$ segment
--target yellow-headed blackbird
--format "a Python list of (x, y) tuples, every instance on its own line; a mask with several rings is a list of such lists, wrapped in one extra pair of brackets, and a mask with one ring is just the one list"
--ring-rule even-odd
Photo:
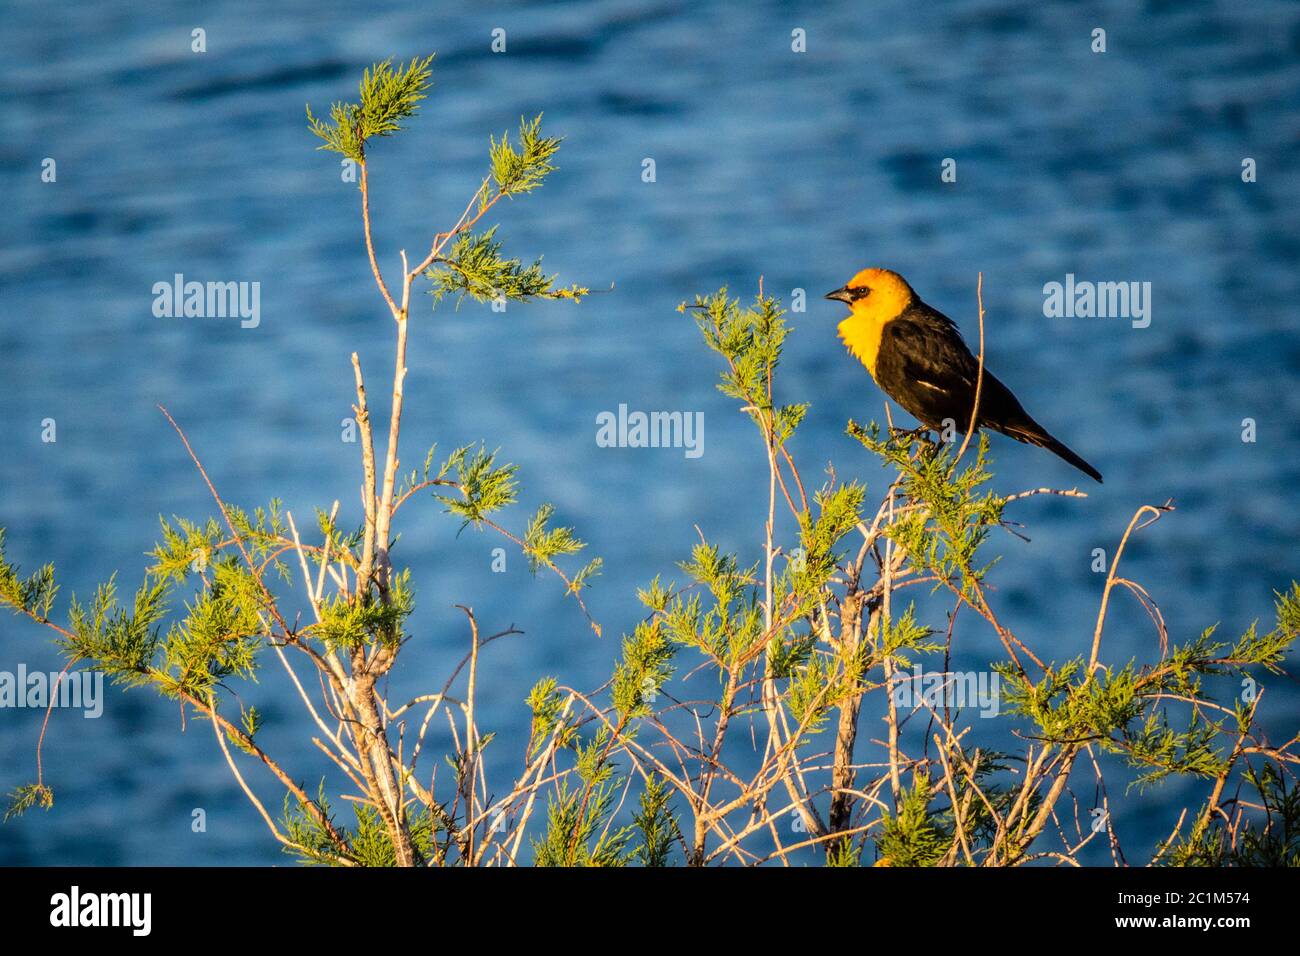
[[(870, 268), (857, 273), (846, 285), (825, 295), (848, 305), (851, 314), (838, 325), (839, 336), (853, 355), (864, 364), (882, 390), (927, 427), (942, 431), (947, 420), (963, 433), (970, 426), (980, 364), (964, 342), (956, 325), (946, 316), (924, 303), (900, 275), (885, 269)], [(1100, 483), (1102, 475), (1038, 424), (1024, 409), (1008, 388), (984, 367), (976, 428), (991, 428), (1014, 439), (1046, 448)]]

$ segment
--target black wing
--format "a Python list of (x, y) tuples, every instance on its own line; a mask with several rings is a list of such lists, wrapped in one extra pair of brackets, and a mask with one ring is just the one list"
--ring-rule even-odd
[(955, 421), (959, 430), (965, 430), (973, 403), (978, 364), (950, 321), (940, 315), (937, 322), (929, 315), (915, 315), (910, 312), (884, 326), (876, 364), (877, 383), (906, 410), (930, 427), (943, 428), (945, 418)]

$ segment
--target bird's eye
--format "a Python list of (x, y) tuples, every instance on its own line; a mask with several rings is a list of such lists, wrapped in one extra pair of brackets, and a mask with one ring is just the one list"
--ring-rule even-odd
[(868, 287), (862, 287), (851, 290), (855, 300), (866, 298), (871, 293), (871, 289)]

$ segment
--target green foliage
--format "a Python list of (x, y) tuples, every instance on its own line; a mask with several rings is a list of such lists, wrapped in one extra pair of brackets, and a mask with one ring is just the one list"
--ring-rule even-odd
[(1275, 592), (1276, 599), (1275, 608), (1277, 621), (1275, 630), (1288, 637), (1293, 641), (1300, 636), (1300, 582), (1293, 582), (1290, 591), (1285, 593)]
[(251, 516), (238, 507), (225, 505), (225, 514), (245, 552), (259, 567), (269, 561), (281, 580), (292, 584), (293, 578), (286, 562), (276, 556), (283, 552), (290, 534), (282, 515), (282, 502), (278, 499), (272, 499), (268, 508), (257, 507)]
[(706, 589), (711, 598), (707, 608), (698, 592), (687, 599), (679, 595), (667, 601), (662, 618), (667, 637), (679, 644), (695, 648), (724, 670), (736, 662), (748, 657), (761, 642), (764, 634), (762, 609), (751, 584), (756, 568), (740, 571), (735, 555), (723, 554), (717, 546), (703, 543), (694, 546), (691, 559), (679, 565), (696, 583)]
[(69, 635), (61, 635), (56, 642), (70, 661), (86, 660), (123, 686), (137, 686), (156, 678), (153, 666), (160, 642), (159, 625), (167, 610), (168, 587), (164, 582), (146, 583), (137, 591), (130, 611), (119, 604), (114, 578), (98, 588), (94, 599), (87, 609), (73, 595), (69, 610)]
[(768, 646), (768, 665), (773, 678), (784, 679), (793, 677), (809, 663), (817, 642), (817, 635), (811, 631), (805, 634), (792, 634), (785, 641), (775, 636)]
[[(333, 817), (322, 780), (316, 804), (347, 845), (346, 859), (360, 866), (373, 867), (392, 867), (397, 865), (397, 855), (389, 832), (377, 810), (371, 806), (354, 803), (355, 827), (350, 829), (340, 826)], [(285, 834), (292, 844), (284, 849), (304, 864), (336, 866), (343, 865), (338, 844), (312, 810), (286, 795), (282, 823)], [(428, 860), (433, 854), (440, 824), (445, 829), (445, 821), (434, 811), (421, 806), (410, 816), (409, 829), (416, 852), (421, 860)]]
[(328, 648), (353, 650), (360, 647), (378, 644), (391, 647), (401, 643), (404, 623), (414, 609), (414, 596), (411, 589), (409, 568), (391, 576), (388, 588), (388, 600), (384, 602), (367, 599), (360, 602), (336, 593), (320, 604), (321, 620), (309, 626), (305, 631), (323, 642)]
[(897, 813), (883, 812), (882, 817), (882, 831), (877, 841), (877, 848), (882, 857), (892, 866), (905, 867), (933, 866), (943, 858), (952, 844), (953, 834), (941, 823), (941, 817), (929, 809), (932, 797), (928, 773), (921, 771), (915, 774), (912, 788), (901, 791)]
[[(523, 549), (529, 560), (530, 569), (534, 574), (542, 566), (555, 568), (556, 557), (578, 553), (586, 547), (586, 543), (576, 537), (571, 527), (548, 528), (547, 525), (554, 513), (553, 505), (543, 504), (527, 525), (523, 540)], [(575, 592), (582, 589), (590, 578), (598, 573), (603, 564), (600, 558), (596, 558), (581, 568), (570, 581), (569, 590)]]
[(499, 195), (507, 197), (529, 192), (539, 187), (547, 176), (556, 168), (551, 162), (559, 148), (562, 139), (542, 136), (541, 131), (542, 114), (529, 121), (521, 117), (519, 132), (520, 149), (516, 150), (510, 142), (508, 133), (503, 134), (499, 143), (492, 137), (489, 146), (491, 178)]
[[(961, 777), (955, 784), (959, 803), (964, 801), (967, 809), (965, 820), (967, 838), (974, 850), (991, 847), (998, 833), (998, 817), (1005, 818), (1022, 796), (1022, 786), (1018, 775), (1006, 776), (1008, 769), (1019, 761), (1013, 755), (993, 751), (979, 751), (980, 763), (974, 775), (979, 794), (968, 779)], [(1025, 819), (1034, 818), (1043, 802), (1042, 791), (1035, 789), (1025, 799)], [(949, 807), (939, 814), (942, 827), (955, 830), (953, 810)], [(998, 783), (999, 778), (1009, 782)]]
[(205, 700), (211, 686), (234, 676), (251, 677), (256, 669), (256, 654), (267, 631), (263, 616), (267, 611), (264, 595), (255, 578), (233, 558), (224, 558), (211, 566), (212, 582), (187, 609), (187, 617), (170, 629), (163, 647), (162, 673), (158, 678), (160, 689), (170, 696), (185, 694)]
[(478, 527), (493, 513), (512, 505), (517, 499), (516, 465), (496, 465), (497, 451), (488, 453), (484, 447), (465, 446), (454, 451), (443, 466), (442, 474), (455, 470), (459, 498), (451, 495), (437, 494), (437, 498), (444, 503), (448, 512), (464, 518), (462, 529), (471, 524)]
[(603, 558), (596, 557), (581, 567), (570, 579), (569, 592), (575, 593), (588, 586), (589, 580), (600, 573), (603, 566)]
[(838, 680), (835, 666), (831, 658), (823, 654), (812, 654), (804, 665), (795, 668), (790, 680), (787, 695), (787, 701), (793, 720), (807, 735), (819, 733), (823, 728), (830, 711), (843, 697), (846, 687)]
[(1275, 592), (1276, 627), (1261, 636), (1254, 623), (1237, 643), (1233, 646), (1226, 657), (1238, 668), (1250, 665), (1262, 666), (1272, 673), (1282, 673), (1280, 664), (1300, 634), (1300, 583), (1293, 582), (1291, 590), (1285, 593)]
[(532, 841), (536, 865), (540, 867), (619, 867), (626, 864), (625, 848), (633, 832), (633, 827), (613, 827), (610, 820), (618, 793), (613, 766), (605, 757), (611, 739), (603, 728), (589, 744), (578, 748), (576, 771), (583, 786), (572, 788), (562, 780), (548, 804), (547, 828), (543, 839)]
[(438, 259), (426, 272), (433, 287), (429, 290), (436, 303), (449, 294), (457, 294), (463, 298), (467, 296), (478, 302), (486, 302), (499, 298), (518, 301), (551, 294), (556, 276), (548, 276), (542, 271), (540, 258), (527, 266), (517, 258), (506, 258), (501, 251), (502, 243), (495, 240), (496, 226), (481, 233), (466, 233), (457, 238), (446, 257)]
[(611, 683), (611, 699), (621, 725), (633, 718), (651, 715), (651, 700), (675, 672), (671, 664), (676, 651), (659, 621), (643, 621), (638, 623), (632, 635), (624, 639), (622, 646), (623, 656), (616, 666)]
[(790, 329), (783, 319), (785, 314), (773, 297), (758, 295), (750, 307), (742, 308), (739, 301), (728, 298), (727, 289), (723, 288), (716, 294), (706, 297), (697, 296), (693, 304), (679, 306), (679, 311), (691, 311), (707, 345), (723, 357), (727, 364), (718, 387), (721, 392), (742, 402), (743, 408), (767, 434), (766, 422), (771, 421), (774, 439), (779, 444), (788, 439), (810, 407), (806, 403), (775, 408), (772, 399), (772, 380)]
[(1254, 820), (1243, 818), (1234, 835), (1230, 833), (1222, 818), (1204, 806), (1187, 837), (1178, 837), (1162, 848), (1161, 865), (1207, 867), (1245, 866), (1274, 868), (1300, 866), (1300, 790), (1282, 774), (1273, 762), (1257, 767), (1247, 767), (1241, 775), (1245, 786), (1254, 791), (1255, 795), (1241, 798), (1242, 802), (1257, 803), (1262, 810)]
[[(1030, 718), (1036, 726), (1033, 736), (1065, 746), (1097, 741), (1103, 750), (1124, 755), (1131, 766), (1140, 772), (1131, 785), (1143, 788), (1174, 774), (1214, 779), (1228, 768), (1218, 742), (1226, 727), (1205, 720), (1195, 708), (1184, 725), (1172, 727), (1166, 699), (1202, 699), (1200, 677), (1222, 671), (1227, 659), (1215, 657), (1226, 645), (1210, 641), (1211, 628), (1190, 643), (1172, 648), (1168, 660), (1160, 665), (1139, 667), (1131, 662), (1122, 668), (1099, 667), (1090, 672), (1082, 657), (1050, 669), (1035, 683), (1009, 664), (998, 667), (1003, 681), (1002, 699), (1009, 712)], [(1264, 650), (1264, 659), (1272, 659), (1272, 650)], [(1238, 724), (1246, 719), (1244, 712), (1239, 715)]]
[(1137, 674), (1132, 664), (1118, 671), (1104, 668), (1091, 673), (1082, 658), (1070, 661), (1058, 668), (1049, 668), (1040, 681), (1034, 682), (1010, 665), (1002, 665), (998, 668), (1002, 678), (1002, 699), (1005, 710), (1031, 719), (1044, 740), (1057, 743), (1077, 743), (1106, 740), (1110, 734), (1126, 727), (1143, 713), (1143, 701), (1137, 689)]
[[(295, 801), (291, 794), (286, 794), (281, 822), (286, 836), (292, 845), (284, 848), (286, 852), (296, 856), (300, 863), (317, 865), (338, 865), (338, 848), (333, 838), (317, 817), (304, 805)], [(325, 794), (324, 781), (321, 782), (317, 804), (337, 830), (339, 826), (332, 816), (330, 804)]]
[[(547, 677), (538, 681), (531, 690), (525, 701), (532, 714), (530, 737), (529, 756), (533, 757), (542, 749), (560, 724), (563, 710), (563, 699), (557, 688), (557, 683), (554, 677)], [(574, 731), (570, 728), (560, 731), (557, 742), (560, 747), (567, 746), (573, 741)]]
[(1258, 793), (1263, 810), (1262, 825), (1245, 827), (1234, 847), (1230, 847), (1228, 863), (1238, 866), (1284, 867), (1300, 867), (1300, 789), (1280, 772), (1276, 764), (1268, 763), (1259, 768), (1248, 768), (1243, 775), (1245, 781)]
[(903, 498), (916, 506), (895, 518), (887, 534), (907, 551), (909, 565), (934, 575), (942, 582), (949, 582), (955, 591), (973, 600), (973, 589), (992, 565), (976, 566), (976, 554), (991, 530), (1001, 524), (1005, 499), (980, 489), (989, 480), (988, 435), (982, 432), (975, 444), (975, 461), (961, 466), (956, 460), (956, 448), (938, 447), (915, 435), (884, 438), (875, 422), (866, 428), (850, 420), (848, 434), (882, 459), (882, 463), (898, 472)]
[(307, 117), (310, 130), (324, 142), (318, 149), (334, 151), (358, 163), (364, 163), (366, 142), (373, 137), (390, 135), (401, 128), (400, 121), (414, 114), (432, 86), (431, 71), (432, 55), (424, 58), (414, 58), (407, 64), (394, 69), (391, 58), (376, 64), (364, 72), (360, 85), (360, 103), (334, 102), (330, 108), (330, 123), (317, 118), (307, 106)]
[(364, 524), (347, 534), (342, 533), (328, 513), (317, 507), (316, 512), (318, 530), (331, 555), (340, 556), (351, 558), (353, 550), (359, 546), (364, 539)]
[(24, 579), (18, 568), (7, 561), (4, 552), (4, 529), (0, 527), (0, 607), (8, 606), (17, 614), (26, 614), (41, 620), (48, 620), (58, 589), (54, 575), (53, 564), (46, 564)]
[(178, 516), (170, 522), (160, 516), (162, 539), (151, 553), (156, 563), (148, 569), (148, 573), (158, 579), (179, 583), (183, 583), (190, 574), (204, 569), (218, 551), (225, 536), (222, 527), (214, 517), (201, 526)]
[(837, 549), (842, 539), (854, 530), (860, 521), (865, 489), (862, 485), (855, 482), (819, 491), (813, 497), (819, 513), (815, 519), (807, 512), (800, 513), (800, 544), (802, 560), (794, 569), (792, 588), (793, 596), (800, 613), (806, 613), (820, 598), (843, 556)]
[(896, 619), (886, 617), (882, 614), (879, 620), (880, 626), (880, 646), (882, 654), (891, 658), (896, 664), (905, 668), (911, 666), (912, 662), (908, 652), (925, 653), (941, 650), (943, 646), (940, 642), (928, 640), (934, 633), (933, 629), (920, 623), (917, 619), (914, 604), (909, 604), (902, 616)]
[(1222, 729), (1219, 725), (1202, 720), (1194, 711), (1185, 729), (1177, 730), (1169, 727), (1169, 713), (1151, 711), (1139, 729), (1130, 730), (1127, 726), (1122, 729), (1122, 742), (1107, 742), (1103, 748), (1116, 752), (1125, 753), (1133, 767), (1147, 767), (1129, 786), (1142, 789), (1171, 775), (1193, 775), (1212, 780), (1229, 766), (1216, 745)]
[[(244, 733), (248, 740), (253, 740), (261, 728), (263, 721), (263, 716), (256, 706), (251, 705), (247, 707), (240, 707), (240, 722)], [(246, 753), (255, 754), (254, 749), (245, 741), (245, 737), (241, 737), (228, 731), (227, 734), (228, 738), (233, 744)]]
[[(448, 251), (434, 259), (425, 272), (435, 305), (448, 295), (458, 295), (458, 303), (468, 297), (479, 303), (493, 300), (524, 301), (538, 297), (578, 300), (590, 293), (588, 288), (574, 284), (566, 288), (555, 288), (556, 276), (543, 273), (540, 258), (529, 264), (504, 256), (495, 226), (481, 232), (461, 231)], [(518, 150), (511, 144), (508, 134), (489, 140), (490, 171), (477, 194), (480, 217), (498, 200), (528, 193), (539, 187), (555, 168), (551, 161), (562, 140), (541, 135), (541, 114), (530, 121), (521, 119)]]
[(638, 589), (638, 600), (653, 612), (665, 613), (672, 597), (672, 588), (663, 585), (657, 574), (646, 589)]
[[(362, 866), (375, 867), (393, 867), (397, 865), (397, 857), (389, 831), (383, 823), (377, 810), (370, 805), (353, 804), (357, 827), (347, 839), (357, 860)], [(427, 859), (432, 853), (436, 834), (435, 815), (429, 808), (419, 807), (410, 816), (409, 831), (418, 859)]]
[(40, 784), (21, 785), (8, 795), (10, 802), (2, 820), (6, 822), (12, 817), (23, 815), (26, 811), (34, 807), (48, 810), (54, 805), (54, 792), (47, 786)]
[(272, 499), (267, 508), (256, 507), (251, 515), (235, 505), (226, 505), (224, 516), (234, 530), (233, 538), (223, 522), (211, 517), (201, 524), (174, 516), (171, 522), (160, 516), (162, 539), (150, 553), (155, 563), (146, 570), (150, 578), (171, 583), (182, 583), (192, 574), (204, 575), (210, 563), (218, 562), (221, 550), (230, 550), (239, 553), (236, 543), (254, 560), (260, 563), (268, 562), (285, 582), (292, 580), (288, 567), (277, 555), (282, 551), (289, 533), (283, 517), (281, 500)]
[(652, 774), (647, 778), (639, 799), (639, 806), (633, 824), (641, 840), (632, 853), (632, 859), (644, 867), (658, 868), (668, 866), (673, 840), (681, 837), (676, 815), (671, 808), (671, 789), (658, 775)]
[(826, 865), (833, 868), (853, 868), (861, 865), (861, 846), (847, 839), (841, 839), (832, 842), (827, 850)]

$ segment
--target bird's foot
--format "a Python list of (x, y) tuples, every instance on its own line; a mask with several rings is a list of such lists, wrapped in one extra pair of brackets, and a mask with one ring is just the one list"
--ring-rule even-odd
[(916, 439), (928, 444), (932, 444), (929, 436), (931, 429), (926, 426), (922, 426), (909, 430), (890, 426), (890, 437), (891, 441), (900, 441), (906, 439)]

